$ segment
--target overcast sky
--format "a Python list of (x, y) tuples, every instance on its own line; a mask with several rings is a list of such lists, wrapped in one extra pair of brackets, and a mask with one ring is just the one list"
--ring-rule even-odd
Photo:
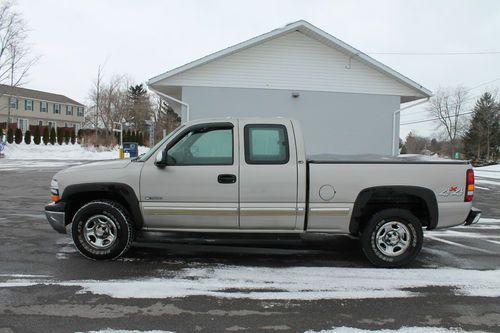
[[(30, 30), (30, 39), (35, 54), (42, 56), (32, 71), (26, 87), (63, 94), (85, 103), (99, 65), (104, 64), (105, 75), (126, 74), (138, 82), (143, 82), (152, 77), (193, 60), (295, 21), (303, 19), (373, 57), (433, 91), (440, 87), (463, 85), (470, 88), (483, 85), (469, 92), (472, 98), (485, 90), (500, 87), (500, 54), (486, 55), (452, 55), (430, 56), (377, 55), (369, 53), (400, 52), (418, 53), (435, 52), (500, 52), (500, 1), (419, 0), (415, 1), (354, 1), (286, 0), (215, 1), (203, 0), (194, 1), (116, 0), (73, 0), (69, 1), (43, 0), (18, 0), (17, 8), (23, 15)], [(422, 107), (403, 113), (402, 122), (430, 118)], [(435, 126), (431, 123), (402, 126), (402, 137), (412, 128), (423, 134), (430, 134)]]

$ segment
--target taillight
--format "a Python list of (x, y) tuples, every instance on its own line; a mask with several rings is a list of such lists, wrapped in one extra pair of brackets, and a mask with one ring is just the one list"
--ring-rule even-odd
[(472, 169), (468, 169), (466, 175), (466, 192), (464, 201), (467, 202), (471, 202), (473, 199), (475, 185), (474, 187), (474, 172)]

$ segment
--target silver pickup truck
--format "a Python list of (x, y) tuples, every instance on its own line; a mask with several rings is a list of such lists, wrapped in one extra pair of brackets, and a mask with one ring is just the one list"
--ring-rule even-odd
[(47, 219), (55, 230), (65, 234), (67, 225), (71, 224), (72, 237), (77, 248), (84, 256), (94, 259), (114, 259), (125, 253), (137, 236), (145, 232), (206, 233), (223, 233), (241, 237), (263, 234), (301, 236), (314, 233), (345, 234), (358, 237), (366, 257), (376, 266), (395, 267), (407, 264), (417, 256), (423, 244), (423, 227), (428, 230), (478, 222), (481, 211), (472, 208), (475, 174), (467, 161), (426, 161), (396, 158), (381, 158), (363, 161), (347, 160), (307, 159), (300, 124), (285, 118), (225, 119), (191, 121), (182, 125), (140, 158), (86, 164), (65, 169), (57, 173), (51, 181), (51, 203), (45, 207)]

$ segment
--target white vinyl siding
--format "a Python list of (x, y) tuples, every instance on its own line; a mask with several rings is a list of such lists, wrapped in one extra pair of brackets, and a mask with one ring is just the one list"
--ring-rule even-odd
[(300, 32), (295, 31), (274, 39), (183, 72), (161, 81), (158, 85), (250, 88), (280, 89), (379, 94), (401, 96), (415, 96), (415, 90), (394, 79), (353, 57), (350, 62), (348, 55), (336, 49), (326, 45)]

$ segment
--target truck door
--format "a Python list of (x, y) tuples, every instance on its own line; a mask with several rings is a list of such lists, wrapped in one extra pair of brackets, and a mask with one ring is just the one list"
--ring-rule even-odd
[(150, 230), (175, 229), (238, 229), (238, 188), (239, 178), (238, 174), (239, 162), (238, 147), (234, 145), (238, 137), (238, 131), (237, 122), (225, 122), (194, 125), (185, 129), (166, 146), (167, 166), (158, 168), (150, 158), (142, 170), (141, 181), (141, 201), (146, 229)]
[(297, 161), (293, 128), (290, 121), (274, 119), (267, 122), (253, 122), (249, 120), (239, 120), (240, 142), (240, 229), (271, 230), (292, 230), (296, 227), (297, 209)]

